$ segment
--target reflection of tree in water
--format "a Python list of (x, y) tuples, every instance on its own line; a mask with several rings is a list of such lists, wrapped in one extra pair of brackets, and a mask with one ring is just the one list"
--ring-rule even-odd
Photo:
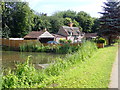
[(56, 59), (57, 57), (61, 57), (62, 58), (66, 56), (62, 54), (55, 54), (49, 53), (45, 53), (31, 52), (22, 52), (8, 51), (3, 51), (2, 60), (3, 58), (3, 66), (6, 67), (15, 67), (15, 64), (23, 62), (27, 59), (27, 57), (31, 55), (33, 57), (30, 58), (30, 62), (32, 62), (34, 64), (41, 64), (52, 63), (57, 60)]

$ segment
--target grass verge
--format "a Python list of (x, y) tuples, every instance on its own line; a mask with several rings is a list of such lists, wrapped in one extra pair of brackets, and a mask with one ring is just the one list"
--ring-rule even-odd
[(44, 84), (46, 84), (46, 87), (49, 88), (108, 88), (108, 85), (110, 81), (110, 76), (112, 68), (112, 66), (116, 56), (117, 47), (111, 46), (113, 47), (108, 47), (101, 49), (98, 50), (95, 55), (93, 55), (90, 59), (85, 61), (81, 63), (78, 63), (73, 66), (67, 70), (65, 70), (62, 74), (58, 76), (53, 76), (50, 80), (50, 78), (46, 80)]
[(117, 47), (113, 46), (112, 47), (108, 47), (101, 49), (97, 50), (97, 49), (94, 43), (90, 42), (84, 42), (78, 51), (69, 55), (63, 60), (59, 58), (58, 59), (54, 64), (43, 70), (36, 70), (33, 65), (29, 63), (29, 56), (26, 62), (24, 63), (18, 64), (16, 69), (13, 71), (9, 70), (9, 71), (3, 74), (6, 76), (3, 76), (2, 88), (44, 88), (107, 88), (110, 80), (110, 74), (112, 69), (112, 65), (115, 59)]

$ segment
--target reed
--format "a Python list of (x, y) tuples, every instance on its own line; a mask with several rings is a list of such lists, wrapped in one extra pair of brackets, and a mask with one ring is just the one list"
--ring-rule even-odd
[(23, 52), (43, 52), (56, 53), (65, 54), (75, 52), (79, 49), (80, 45), (74, 45), (74, 46), (69, 43), (65, 43), (62, 45), (57, 44), (59, 45), (48, 45), (44, 46), (43, 44), (30, 42), (29, 43), (25, 43), (21, 45), (20, 46), (20, 51)]

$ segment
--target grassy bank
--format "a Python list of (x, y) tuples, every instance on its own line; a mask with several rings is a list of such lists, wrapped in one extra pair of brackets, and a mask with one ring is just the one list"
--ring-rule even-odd
[(45, 81), (46, 87), (51, 88), (49, 87), (60, 88), (64, 88), (62, 87), (67, 88), (108, 88), (108, 85), (110, 81), (110, 76), (112, 68), (112, 65), (115, 59), (116, 55), (117, 47), (113, 47), (115, 46), (111, 47), (107, 47), (102, 49), (97, 50), (99, 51), (95, 53), (97, 54), (95, 54), (89, 59), (84, 62), (75, 64), (75, 65), (71, 67), (67, 70), (66, 70), (60, 75), (56, 77), (52, 77), (52, 79), (49, 79)]
[(53, 87), (54, 88), (91, 88), (107, 88), (109, 81), (112, 65), (114, 61), (116, 54), (117, 47), (108, 47), (101, 49), (97, 50), (95, 44), (90, 42), (87, 42), (83, 44), (82, 45), (78, 51), (74, 53), (70, 54), (63, 60), (59, 58), (58, 59), (55, 63), (51, 65), (47, 68), (43, 70), (36, 70), (33, 65), (29, 64), (29, 57), (28, 59), (25, 63), (21, 64), (18, 64), (16, 69), (13, 71), (10, 70), (9, 72), (5, 73), (5, 76), (3, 76), (3, 83), (2, 81), (3, 88), (47, 88), (45, 87), (49, 88)]

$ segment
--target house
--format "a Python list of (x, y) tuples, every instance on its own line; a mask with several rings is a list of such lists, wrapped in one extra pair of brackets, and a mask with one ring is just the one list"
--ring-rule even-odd
[(49, 41), (53, 41), (54, 40), (54, 36), (47, 31), (33, 31), (28, 34), (29, 35), (24, 36), (24, 40), (38, 40), (42, 43), (47, 43)]
[(67, 39), (65, 38), (67, 37), (57, 34), (52, 34), (54, 37), (54, 41), (58, 42), (59, 44), (59, 40)]
[(70, 23), (70, 26), (64, 26), (60, 27), (59, 32), (58, 30), (58, 35), (62, 35), (62, 36), (66, 37), (66, 40), (71, 40), (73, 42), (71, 43), (77, 42), (81, 42), (81, 40), (84, 36), (84, 32), (83, 34), (78, 27), (72, 27), (73, 23)]
[(49, 33), (45, 28), (45, 30), (37, 31), (33, 31), (28, 34), (29, 35), (24, 36), (24, 39), (27, 40), (38, 40), (42, 43), (47, 43), (49, 41), (54, 41), (59, 42), (59, 40), (63, 39), (70, 40), (73, 42), (71, 43), (77, 42), (81, 42), (81, 40), (84, 36), (84, 33), (81, 32), (78, 27), (72, 27), (73, 23), (70, 23), (70, 26), (64, 26), (60, 27), (60, 28), (57, 34), (53, 34)]
[(55, 34), (51, 34), (46, 30), (42, 30), (40, 31), (33, 31), (28, 34), (25, 36), (24, 35), (24, 40), (38, 40), (42, 43), (47, 43), (49, 41), (54, 41), (59, 42), (60, 39), (65, 39), (67, 38), (61, 35)]

